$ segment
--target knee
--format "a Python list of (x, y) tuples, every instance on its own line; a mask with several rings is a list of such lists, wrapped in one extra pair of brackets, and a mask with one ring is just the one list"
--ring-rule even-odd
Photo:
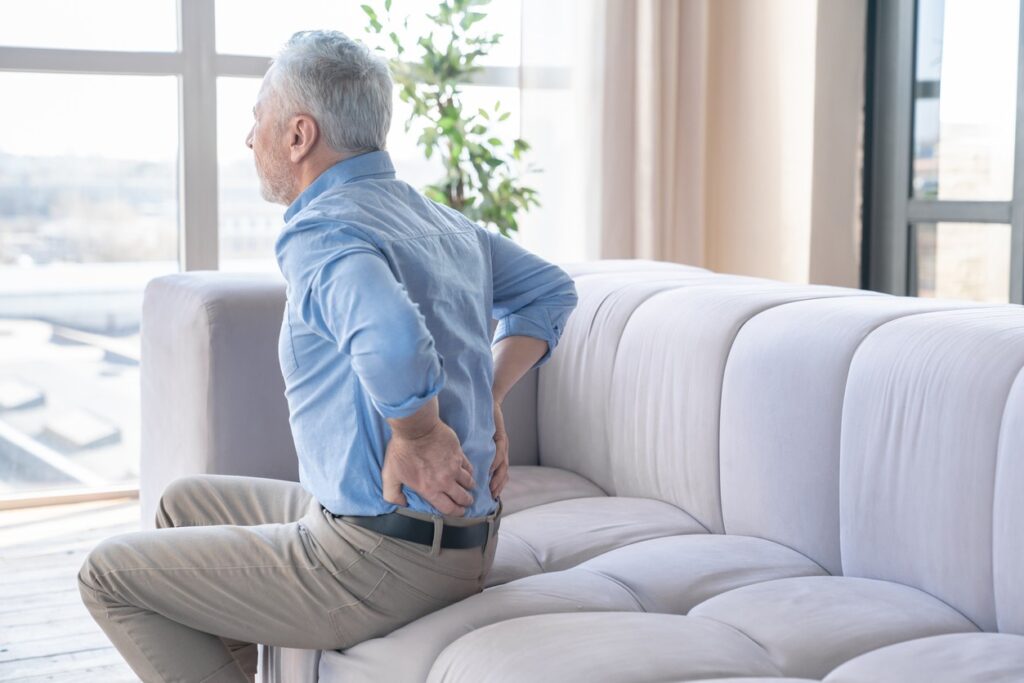
[(104, 611), (108, 607), (118, 602), (109, 583), (106, 579), (116, 564), (116, 558), (119, 552), (117, 537), (111, 537), (100, 542), (86, 556), (79, 570), (77, 578), (80, 593), (84, 602), (93, 614), (99, 609)]
[(157, 504), (155, 520), (156, 528), (165, 528), (179, 526), (188, 526), (193, 524), (185, 512), (188, 508), (186, 501), (193, 497), (197, 487), (205, 475), (185, 475), (172, 480), (165, 488)]

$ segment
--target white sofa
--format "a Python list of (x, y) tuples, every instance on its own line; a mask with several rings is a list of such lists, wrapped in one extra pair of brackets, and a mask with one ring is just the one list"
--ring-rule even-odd
[[(552, 360), (517, 386), (506, 408), (514, 460), (495, 564), (486, 591), (344, 652), (263, 649), (260, 679), (287, 683), (375, 681), (470, 683), (485, 681), (823, 681), (827, 683), (1024, 682), (1024, 307), (899, 297), (847, 288), (795, 285), (651, 261), (600, 261), (566, 265), (581, 296)], [(210, 472), (298, 478), (275, 348), (285, 289), (280, 278), (196, 272), (157, 278), (146, 289), (142, 337), (142, 522), (151, 527), (156, 499), (170, 480), (185, 473)]]

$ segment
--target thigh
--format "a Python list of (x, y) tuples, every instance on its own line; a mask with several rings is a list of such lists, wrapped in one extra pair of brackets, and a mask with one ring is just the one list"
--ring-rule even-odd
[(349, 645), (342, 641), (331, 615), (338, 609), (359, 602), (380, 585), (384, 570), (362, 566), (380, 538), (366, 537), (369, 545), (360, 548), (358, 542), (326, 552), (312, 537), (303, 519), (290, 523), (247, 526), (221, 525), (169, 528), (120, 534), (104, 540), (91, 552), (81, 570), (81, 579), (101, 596), (109, 614), (119, 609), (148, 610), (196, 630), (237, 641), (309, 649), (333, 649)]
[(157, 506), (156, 528), (213, 525), (253, 525), (295, 522), (308, 511), (313, 501), (312, 496), (297, 482), (256, 477), (214, 474), (197, 474), (177, 478), (166, 487)]

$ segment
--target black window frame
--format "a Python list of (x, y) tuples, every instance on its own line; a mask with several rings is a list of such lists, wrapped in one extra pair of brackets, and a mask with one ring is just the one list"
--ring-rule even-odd
[(1015, 127), (1012, 197), (1006, 201), (963, 201), (913, 198), (912, 189), (913, 111), (918, 0), (867, 0), (864, 156), (860, 288), (903, 296), (916, 296), (918, 283), (914, 224), (943, 222), (998, 223), (1011, 225), (1009, 303), (1024, 304), (1024, 0), (1019, 13)]

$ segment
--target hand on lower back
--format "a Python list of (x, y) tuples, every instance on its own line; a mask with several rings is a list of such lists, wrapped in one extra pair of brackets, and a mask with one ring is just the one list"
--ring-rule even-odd
[(456, 433), (445, 422), (438, 421), (434, 427), (420, 436), (409, 438), (394, 434), (387, 446), (382, 471), (383, 494), (384, 500), (403, 506), (408, 503), (401, 489), (403, 484), (414, 491), (444, 515), (462, 516), (473, 501), (472, 491), (474, 487), (473, 468), (463, 451)]
[(509, 441), (505, 429), (501, 407), (499, 402), (495, 400), (493, 406), (495, 431), (493, 439), (495, 443), (495, 456), (490, 471), (490, 490), (493, 498), (497, 498), (500, 494), (508, 480), (509, 470)]

